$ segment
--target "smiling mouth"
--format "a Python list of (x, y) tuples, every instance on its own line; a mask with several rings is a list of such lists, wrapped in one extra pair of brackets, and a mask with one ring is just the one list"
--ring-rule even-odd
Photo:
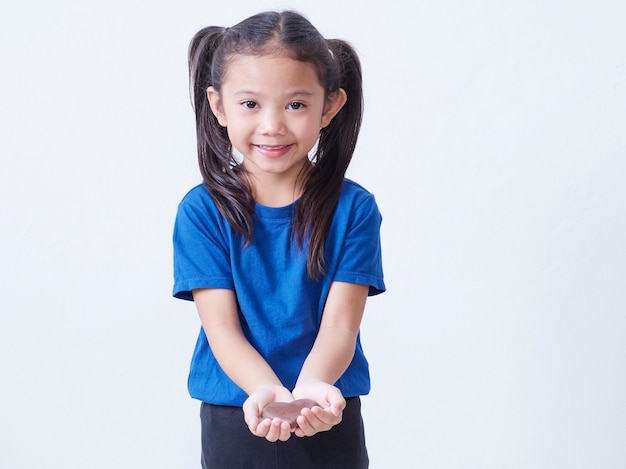
[(273, 159), (282, 157), (290, 153), (293, 144), (279, 145), (268, 145), (260, 144), (256, 146), (258, 152), (267, 158)]
[(291, 145), (256, 145), (259, 149), (267, 151), (277, 151), (285, 149), (289, 147)]

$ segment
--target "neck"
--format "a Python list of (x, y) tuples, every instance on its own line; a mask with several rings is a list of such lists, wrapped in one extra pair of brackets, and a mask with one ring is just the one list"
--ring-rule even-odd
[(300, 197), (302, 193), (302, 189), (300, 184), (262, 184), (257, 181), (252, 185), (253, 189), (253, 195), (256, 202), (262, 205), (270, 207), (282, 207), (291, 204)]
[(282, 207), (290, 204), (297, 200), (302, 194), (304, 189), (304, 184), (310, 167), (306, 166), (297, 171), (289, 175), (279, 174), (256, 174), (249, 172), (246, 173), (255, 201), (262, 205), (270, 207)]

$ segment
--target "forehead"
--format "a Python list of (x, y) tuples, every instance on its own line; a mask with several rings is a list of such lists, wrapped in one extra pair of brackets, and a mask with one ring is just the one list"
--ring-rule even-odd
[(281, 53), (273, 53), (271, 54), (255, 55), (233, 54), (228, 60), (222, 80), (222, 87), (235, 88), (243, 87), (254, 89), (290, 87), (315, 88), (321, 88), (314, 66), (310, 63), (294, 59), (288, 55)]

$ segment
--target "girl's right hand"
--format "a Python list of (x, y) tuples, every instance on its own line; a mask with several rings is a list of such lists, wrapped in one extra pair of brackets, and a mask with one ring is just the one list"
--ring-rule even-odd
[(278, 418), (271, 419), (267, 418), (263, 419), (261, 416), (262, 409), (268, 404), (276, 402), (290, 402), (294, 400), (293, 396), (289, 390), (281, 386), (273, 386), (258, 389), (250, 395), (243, 405), (244, 419), (250, 430), (254, 435), (265, 438), (271, 442), (288, 440), (291, 435), (291, 428), (289, 423)]

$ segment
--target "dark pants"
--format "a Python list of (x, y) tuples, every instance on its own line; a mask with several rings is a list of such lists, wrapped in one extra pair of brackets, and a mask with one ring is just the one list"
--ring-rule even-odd
[(296, 437), (293, 433), (287, 442), (278, 441), (273, 443), (252, 434), (244, 421), (242, 408), (238, 407), (220, 406), (202, 403), (200, 413), (202, 429), (202, 468), (207, 469), (334, 469), (364, 469), (370, 466), (365, 441), (360, 398), (354, 397), (346, 399), (347, 405), (344, 410), (342, 422), (326, 432), (321, 432), (311, 437)]

